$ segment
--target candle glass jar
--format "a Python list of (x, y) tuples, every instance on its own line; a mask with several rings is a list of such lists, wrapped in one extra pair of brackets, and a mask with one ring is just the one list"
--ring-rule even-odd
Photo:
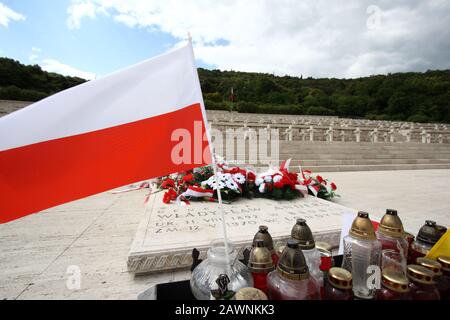
[(225, 246), (225, 242), (222, 240), (214, 240), (211, 244), (210, 248), (207, 253), (207, 259), (203, 261), (193, 270), (190, 282), (191, 291), (197, 300), (211, 300), (211, 291), (218, 288), (216, 281), (220, 275), (227, 275), (230, 281), (228, 285), (228, 289), (235, 292), (242, 288), (249, 287), (253, 287), (253, 281), (252, 276), (248, 268), (237, 259), (237, 253), (232, 243), (228, 243), (228, 251), (229, 261), (227, 261)]
[[(436, 282), (436, 286), (440, 294), (442, 300), (446, 300), (445, 298), (450, 287), (450, 283), (449, 283), (447, 278), (443, 276), (443, 274), (442, 265), (440, 261), (437, 261), (422, 257), (421, 258), (417, 258), (417, 264), (422, 266), (428, 269), (433, 272), (434, 278), (432, 279)], [(442, 257), (441, 260), (442, 262)]]
[(408, 277), (410, 281), (409, 288), (410, 286), (411, 295), (413, 300), (440, 300), (440, 295), (435, 282), (433, 272), (424, 267), (417, 265), (408, 265)]
[(434, 245), (435, 245), (442, 235), (443, 227), (437, 225), (435, 221), (427, 220), (420, 230), (414, 242), (411, 244), (408, 256), (408, 264), (415, 264), (417, 258), (426, 256)]
[(298, 241), (292, 240), (288, 240), (287, 245), (282, 254), (276, 270), (269, 273), (267, 280), (269, 297), (272, 300), (320, 300), (320, 295), (319, 286), (316, 280), (310, 276), (306, 261), (301, 249)]
[(351, 273), (344, 269), (335, 267), (330, 269), (328, 273), (328, 279), (325, 283), (324, 288), (324, 300), (353, 300), (354, 296), (352, 288), (352, 277)]
[(364, 212), (359, 212), (353, 223), (348, 236), (344, 237), (344, 254), (342, 267), (352, 273), (353, 281), (353, 291), (356, 298), (363, 299), (372, 299), (376, 293), (376, 286), (369, 286), (368, 284), (369, 276), (371, 275), (369, 267), (379, 267), (381, 255), (381, 243), (377, 240), (373, 226), (369, 218), (369, 214)]
[(276, 252), (275, 252), (273, 240), (268, 230), (268, 226), (260, 225), (258, 231), (255, 235), (253, 241), (252, 247), (255, 247), (256, 241), (259, 240), (263, 240), (264, 242), (264, 247), (265, 247), (270, 251), (274, 266), (276, 266), (279, 258)]
[(404, 270), (403, 271), (406, 276), (407, 261), (409, 244), (405, 236), (402, 222), (399, 217), (397, 211), (392, 209), (387, 209), (385, 214), (380, 222), (378, 229), (376, 233), (377, 239), (381, 242), (382, 250), (393, 250), (398, 252), (401, 259), (401, 264)]
[(450, 300), (450, 256), (439, 256), (436, 260), (441, 264), (442, 268), (442, 272), (443, 274), (441, 280), (443, 282), (442, 287), (444, 288), (446, 287), (447, 289), (442, 291), (442, 293), (440, 292), (441, 296), (441, 300)]
[(320, 289), (321, 297), (324, 298), (325, 296), (325, 287), (328, 281), (328, 277), (329, 271), (333, 266), (334, 268), (334, 262), (332, 254), (332, 246), (325, 242), (317, 242), (316, 247), (320, 254), (321, 258), (321, 260), (320, 269), (322, 273), (322, 284)]
[(382, 250), (381, 264), (381, 268), (382, 272), (403, 274), (406, 279), (406, 274), (407, 268), (405, 256), (397, 250), (388, 249), (386, 250)]
[(381, 288), (377, 292), (377, 300), (410, 300), (412, 299), (410, 291), (408, 278), (402, 273), (397, 272), (392, 270), (386, 270), (388, 271), (383, 271), (381, 284)]
[(274, 270), (274, 266), (272, 258), (271, 253), (268, 248), (264, 247), (265, 245), (263, 240), (259, 239), (254, 242), (254, 246), (251, 251), (249, 259), (248, 266), (252, 274), (254, 285), (254, 287), (262, 291), (267, 295), (267, 277), (268, 273)]
[(300, 242), (300, 247), (305, 257), (308, 267), (310, 274), (314, 277), (322, 288), (323, 282), (323, 273), (320, 269), (321, 261), (321, 256), (320, 252), (316, 249), (315, 241), (311, 230), (304, 219), (297, 219), (297, 222), (292, 229), (291, 233), (291, 237), (296, 240)]

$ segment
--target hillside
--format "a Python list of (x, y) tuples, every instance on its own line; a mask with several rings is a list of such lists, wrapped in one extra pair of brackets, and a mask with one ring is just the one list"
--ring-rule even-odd
[[(286, 76), (282, 77), (266, 74), (199, 69), (199, 75), (207, 109), (232, 110), (254, 113), (304, 114), (315, 115), (333, 115), (344, 117), (421, 122), (450, 122), (450, 70), (436, 71), (428, 71), (424, 73), (399, 73), (354, 79), (318, 79)], [(83, 79), (64, 76), (43, 71), (39, 66), (27, 66), (8, 58), (0, 58), (0, 99), (35, 101), (60, 91), (85, 82)], [(231, 103), (231, 88), (235, 89), (234, 103)]]
[(288, 76), (278, 77), (274, 75), (215, 70), (211, 71), (200, 69), (199, 72), (206, 104), (209, 108), (226, 109), (230, 107), (231, 88), (234, 88), (235, 100), (234, 108), (243, 112), (324, 115), (385, 120), (407, 120), (415, 122), (450, 122), (450, 70), (438, 71), (428, 71), (424, 73), (400, 73), (385, 75), (379, 75), (356, 79), (319, 79), (292, 77)]
[(55, 93), (80, 84), (87, 80), (74, 77), (68, 77), (57, 74), (44, 71), (37, 65), (24, 65), (17, 61), (5, 58), (0, 58), (0, 99), (10, 100), (37, 101)]

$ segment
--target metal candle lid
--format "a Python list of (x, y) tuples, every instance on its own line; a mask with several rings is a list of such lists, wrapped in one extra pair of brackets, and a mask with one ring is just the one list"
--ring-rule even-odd
[(364, 240), (376, 240), (376, 236), (375, 233), (374, 228), (370, 219), (369, 218), (369, 214), (365, 212), (360, 211), (354, 221), (351, 227), (349, 234), (353, 237), (357, 239)]
[(398, 272), (387, 271), (383, 271), (382, 278), (382, 282), (384, 286), (393, 291), (400, 293), (404, 293), (409, 292), (409, 281), (407, 277), (403, 274)]
[(310, 250), (315, 248), (315, 243), (313, 235), (311, 230), (307, 224), (305, 219), (298, 219), (291, 232), (291, 237), (294, 239), (299, 241), (300, 246), (302, 250)]
[(424, 284), (434, 284), (434, 274), (428, 269), (422, 266), (416, 265), (408, 265), (407, 270), (407, 274), (409, 279), (412, 281)]
[(235, 296), (235, 300), (244, 300), (248, 301), (253, 300), (268, 300), (268, 298), (266, 294), (262, 291), (256, 288), (242, 288), (237, 292)]
[(435, 244), (440, 238), (442, 236), (441, 232), (442, 232), (437, 225), (435, 221), (427, 220), (423, 226), (421, 227), (417, 236), (417, 239), (420, 241), (431, 244)]
[(303, 280), (308, 279), (310, 275), (308, 267), (303, 253), (300, 247), (300, 243), (296, 240), (288, 240), (287, 245), (284, 250), (282, 255), (279, 260), (277, 270), (279, 274), (285, 278), (293, 280)]
[(352, 274), (348, 271), (346, 269), (334, 267), (329, 270), (328, 279), (329, 283), (334, 287), (340, 289), (347, 290), (352, 289)]
[(441, 264), (437, 261), (429, 259), (424, 257), (419, 257), (421, 258), (417, 258), (416, 261), (417, 265), (420, 265), (428, 269), (433, 272), (434, 276), (441, 276), (442, 274), (442, 268)]
[(260, 273), (267, 273), (274, 270), (274, 266), (270, 250), (263, 246), (265, 245), (264, 240), (260, 239), (255, 241), (255, 247), (252, 248), (249, 259), (248, 266), (251, 272)]
[(396, 210), (388, 209), (387, 209), (385, 214), (382, 219), (379, 225), (378, 230), (381, 234), (389, 237), (400, 238), (404, 237), (404, 230), (402, 222), (398, 216), (398, 212)]
[(437, 260), (441, 265), (443, 270), (447, 272), (450, 272), (450, 257), (448, 256), (439, 256), (437, 259)]
[(268, 231), (268, 227), (263, 225), (259, 227), (259, 230), (254, 237), (252, 246), (255, 247), (256, 241), (259, 240), (263, 240), (264, 242), (264, 247), (266, 247), (269, 251), (273, 251), (274, 249), (273, 240), (269, 232)]

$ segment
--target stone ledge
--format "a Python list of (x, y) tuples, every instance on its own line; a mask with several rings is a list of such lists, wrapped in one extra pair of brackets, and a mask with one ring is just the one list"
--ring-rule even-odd
[[(153, 196), (150, 201), (148, 209), (139, 226), (127, 260), (128, 271), (137, 274), (143, 274), (164, 271), (176, 270), (189, 268), (192, 263), (192, 250), (195, 248), (200, 251), (200, 259), (205, 259), (207, 251), (212, 240), (223, 237), (217, 203), (192, 202), (190, 206), (185, 206), (173, 204), (167, 205), (162, 203), (162, 193)], [(240, 199), (230, 205), (224, 205), (229, 237), (234, 244), (240, 257), (245, 249), (251, 247), (252, 240), (260, 225), (267, 225), (276, 245), (284, 243), (290, 236), (290, 232), (298, 217), (305, 218), (313, 231), (317, 241), (324, 241), (330, 243), (334, 248), (339, 245), (341, 225), (341, 216), (347, 212), (355, 213), (355, 210), (347, 208), (337, 204), (312, 197), (308, 197), (290, 201), (276, 201), (265, 199)]]

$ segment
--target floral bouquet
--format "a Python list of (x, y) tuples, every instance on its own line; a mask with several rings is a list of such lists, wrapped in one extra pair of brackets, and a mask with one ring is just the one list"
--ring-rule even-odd
[(223, 159), (218, 161), (219, 171), (217, 175), (217, 182), (213, 168), (209, 166), (197, 168), (193, 170), (160, 178), (155, 181), (159, 191), (165, 191), (163, 201), (167, 204), (173, 201), (182, 202), (189, 204), (191, 200), (200, 200), (217, 201), (218, 196), (217, 193), (220, 190), (223, 201), (227, 204), (240, 197), (245, 196), (249, 197), (251, 194), (251, 189), (256, 178), (255, 174), (251, 171), (237, 167), (230, 167)]
[(265, 172), (258, 175), (255, 181), (256, 191), (257, 196), (278, 200), (291, 200), (295, 198), (303, 196), (305, 194), (306, 188), (302, 185), (298, 179), (298, 173), (293, 173), (288, 171), (290, 160), (283, 162), (279, 169), (272, 168)]
[(289, 172), (290, 159), (283, 162), (279, 168), (272, 167), (267, 171), (257, 175), (252, 170), (231, 166), (222, 159), (217, 162), (218, 169), (217, 178), (211, 166), (201, 167), (196, 169), (159, 178), (153, 181), (157, 186), (158, 191), (165, 191), (163, 202), (167, 204), (174, 202), (189, 204), (191, 200), (198, 200), (217, 201), (219, 191), (224, 202), (228, 203), (241, 197), (263, 197), (276, 200), (290, 200), (310, 194), (325, 199), (329, 199), (338, 196), (335, 192), (337, 188), (335, 184), (325, 180), (319, 175), (312, 175), (312, 171), (300, 169), (299, 173)]
[(300, 166), (301, 175), (299, 179), (300, 183), (307, 188), (309, 194), (327, 200), (331, 199), (335, 197), (340, 197), (336, 192), (337, 188), (336, 184), (332, 182), (330, 184), (329, 180), (324, 179), (319, 175), (314, 176), (310, 170), (303, 170)]

